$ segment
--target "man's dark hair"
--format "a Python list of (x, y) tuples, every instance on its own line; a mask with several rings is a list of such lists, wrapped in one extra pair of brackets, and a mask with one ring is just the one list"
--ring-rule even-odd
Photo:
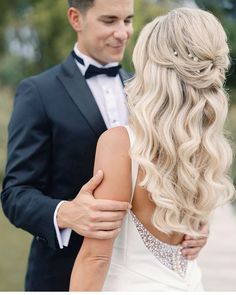
[(68, 0), (69, 7), (72, 7), (77, 8), (82, 11), (86, 11), (95, 4), (94, 3), (95, 0)]

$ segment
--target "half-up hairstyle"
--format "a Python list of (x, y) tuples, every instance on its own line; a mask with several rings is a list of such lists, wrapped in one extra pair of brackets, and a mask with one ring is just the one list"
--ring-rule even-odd
[(130, 125), (135, 135), (136, 140), (134, 145), (131, 149), (131, 156), (137, 161), (144, 173), (144, 178), (140, 184), (146, 188), (156, 206), (152, 219), (154, 226), (165, 233), (178, 232), (198, 236), (201, 222), (207, 222), (213, 209), (231, 199), (234, 193), (234, 189), (231, 179), (227, 174), (232, 160), (232, 152), (229, 144), (224, 134), (224, 124), (228, 110), (228, 99), (223, 87), (225, 79), (225, 73), (229, 66), (228, 48), (226, 35), (219, 21), (210, 13), (199, 9), (179, 8), (163, 16), (159, 17), (144, 27), (140, 35), (134, 50), (133, 59), (135, 70), (135, 77), (127, 84), (126, 89), (130, 112)]

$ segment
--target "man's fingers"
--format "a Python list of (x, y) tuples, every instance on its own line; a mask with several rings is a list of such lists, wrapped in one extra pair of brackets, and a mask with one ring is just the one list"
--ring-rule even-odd
[(193, 238), (193, 237), (189, 235), (185, 235), (184, 238), (184, 240), (192, 240)]
[(100, 211), (123, 211), (131, 208), (131, 206), (128, 202), (118, 201), (102, 199), (96, 199), (96, 203), (95, 201), (93, 205), (93, 210)]
[(200, 247), (196, 247), (194, 248), (190, 248), (182, 249), (182, 253), (185, 257), (190, 256), (195, 256), (193, 257), (197, 256), (201, 249)]
[(90, 194), (94, 193), (93, 192), (99, 185), (102, 182), (103, 178), (103, 171), (99, 170), (86, 184), (84, 184), (81, 190), (82, 191), (86, 192)]
[(107, 231), (97, 231), (93, 233), (95, 234), (91, 235), (92, 238), (99, 239), (111, 239), (117, 236), (120, 231), (120, 229), (113, 229), (115, 230)]
[(109, 212), (104, 211), (97, 214), (97, 213), (90, 217), (90, 221), (93, 223), (94, 222), (111, 222), (123, 220), (124, 216), (125, 216), (126, 212), (122, 211)]
[(202, 224), (200, 228), (200, 230), (201, 234), (205, 235), (209, 235), (209, 225), (207, 224)]
[(123, 220), (117, 220), (119, 221), (109, 222), (101, 222), (95, 223), (91, 225), (91, 230), (96, 231), (109, 231), (117, 229), (121, 227), (122, 221)]
[(193, 260), (197, 258), (199, 256), (197, 255), (187, 255), (186, 258), (188, 260)]
[(190, 240), (185, 240), (182, 244), (183, 247), (186, 248), (199, 247), (203, 247), (206, 243), (207, 239), (205, 238), (200, 238), (202, 239)]

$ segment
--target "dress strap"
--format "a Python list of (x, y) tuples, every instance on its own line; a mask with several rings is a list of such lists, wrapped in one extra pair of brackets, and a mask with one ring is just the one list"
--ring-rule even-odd
[[(130, 203), (132, 203), (135, 187), (137, 179), (138, 171), (138, 163), (131, 158), (131, 173), (132, 189), (132, 193)], [(129, 126), (125, 126), (125, 127), (127, 130), (129, 137), (130, 142), (130, 146), (131, 148), (134, 143), (134, 134), (130, 127)]]

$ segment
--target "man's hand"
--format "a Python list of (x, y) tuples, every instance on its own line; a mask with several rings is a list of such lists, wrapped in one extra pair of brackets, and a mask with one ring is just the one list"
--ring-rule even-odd
[(118, 233), (125, 215), (129, 206), (129, 202), (124, 202), (109, 200), (96, 199), (92, 196), (93, 192), (99, 185), (103, 179), (103, 172), (98, 170), (98, 173), (85, 184), (81, 189), (79, 193), (74, 200), (65, 202), (59, 208), (57, 216), (57, 220), (59, 228), (70, 228), (79, 234), (86, 237), (100, 239), (109, 239), (115, 237)]
[[(182, 244), (183, 249), (182, 250), (182, 254), (189, 260), (193, 260), (197, 258), (201, 250), (205, 245), (207, 241), (208, 237), (208, 236), (203, 236), (197, 239), (192, 237), (188, 235), (185, 235)], [(209, 233), (209, 231), (208, 224), (205, 224), (201, 226), (201, 230), (200, 230), (203, 235), (207, 234), (208, 235)]]

